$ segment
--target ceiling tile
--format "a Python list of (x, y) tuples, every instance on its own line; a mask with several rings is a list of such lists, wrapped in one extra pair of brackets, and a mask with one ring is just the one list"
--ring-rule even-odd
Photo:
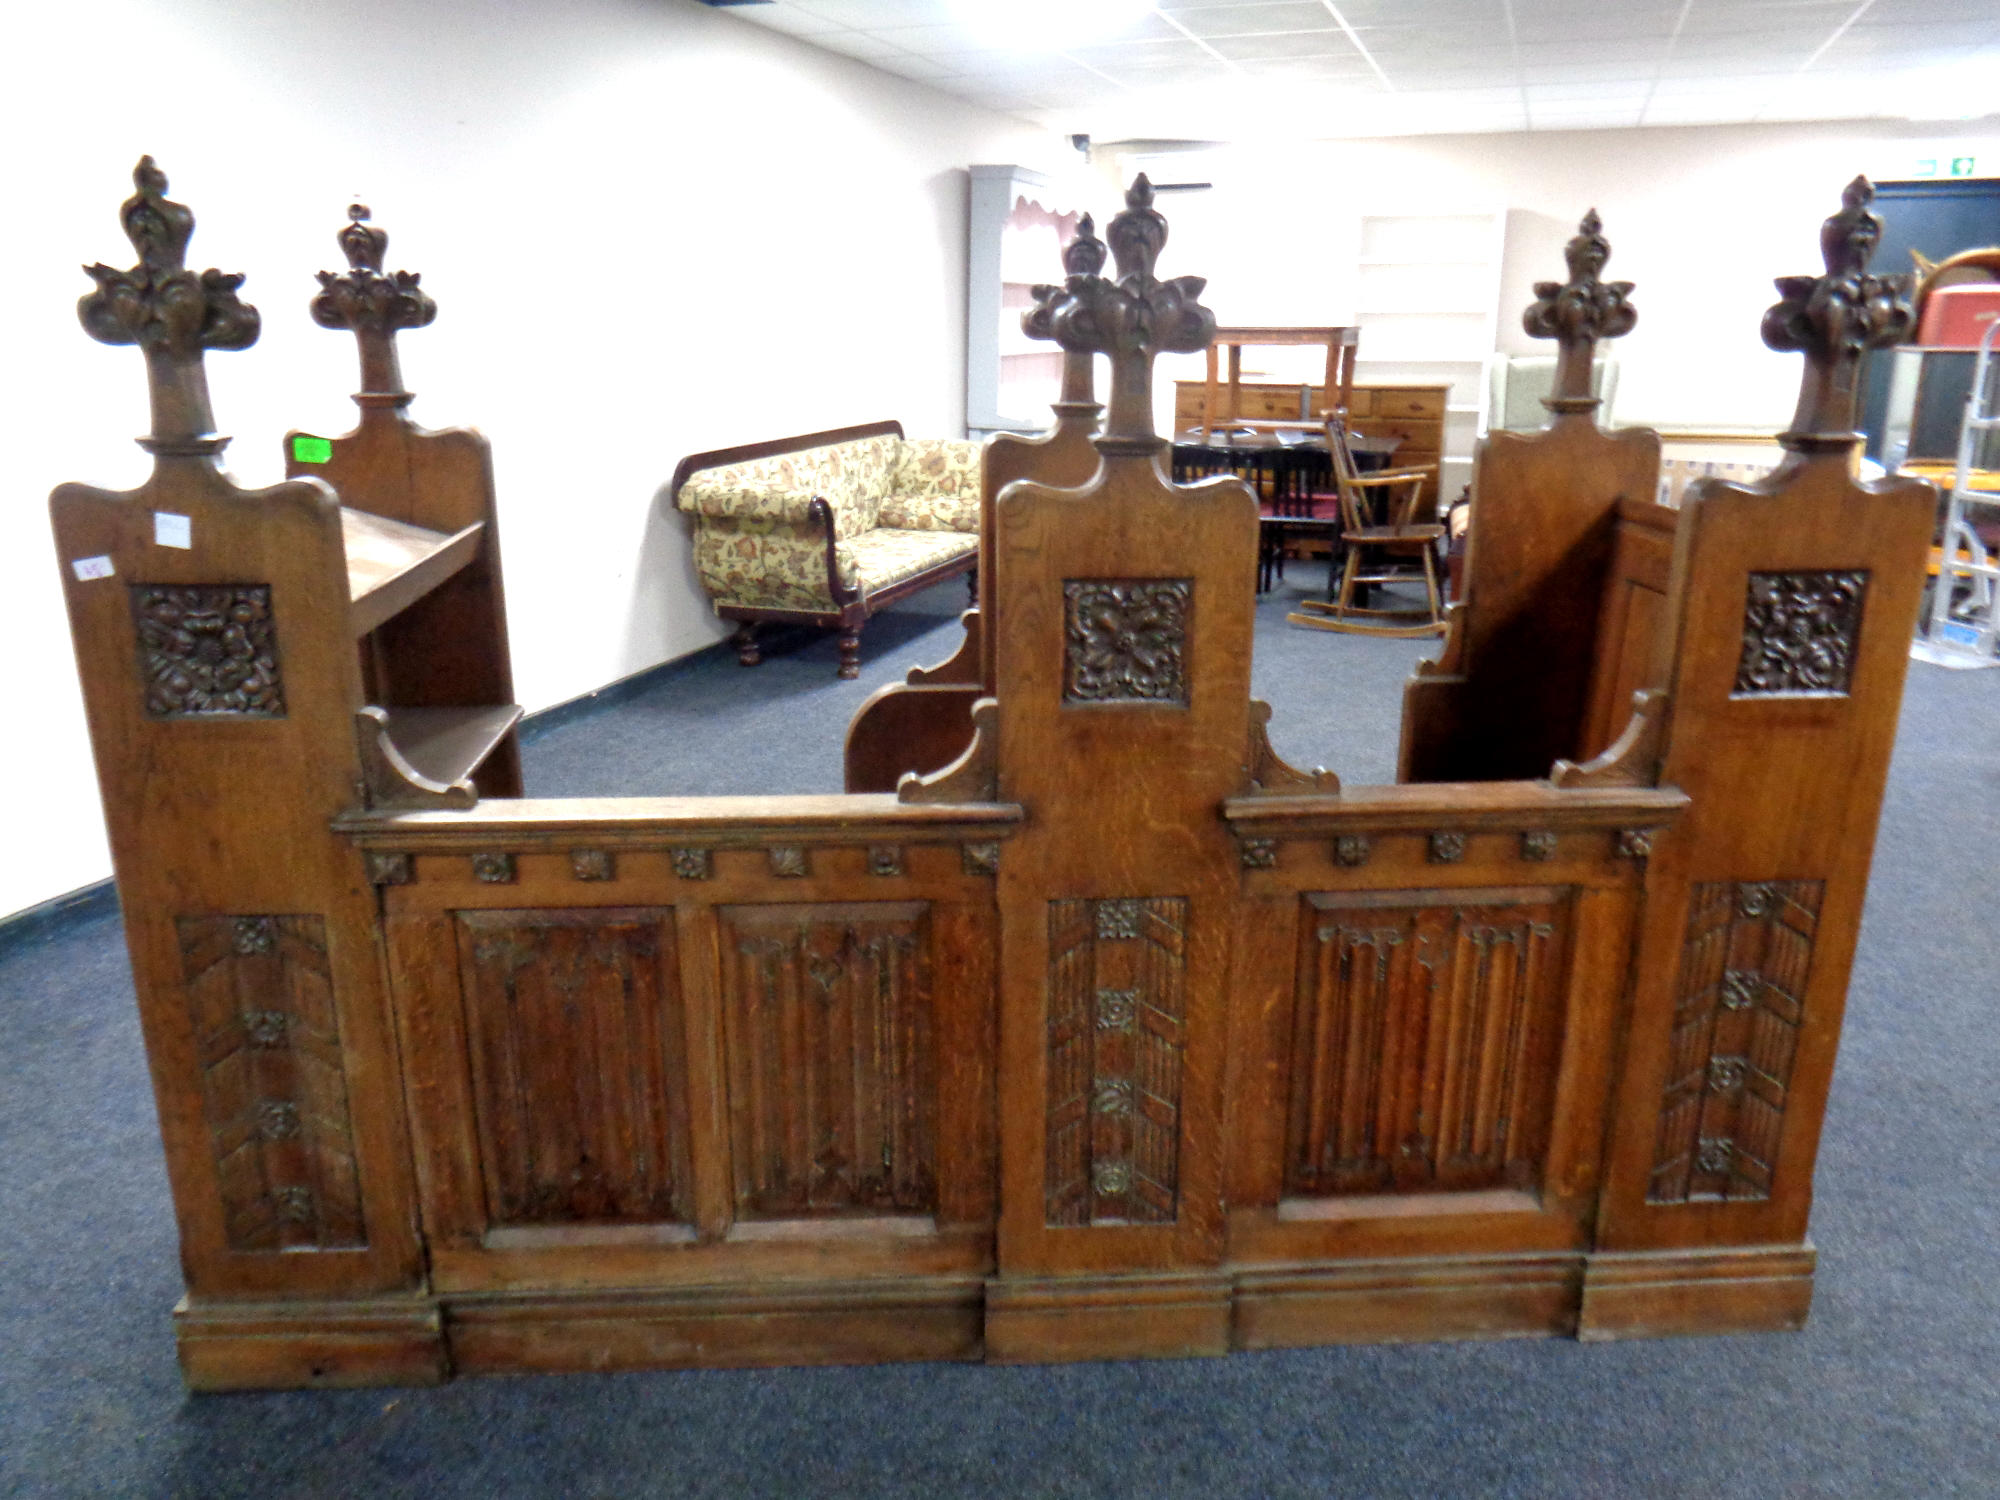
[(1135, 69), (1148, 69), (1179, 64), (1199, 64), (1210, 60), (1208, 54), (1197, 44), (1175, 33), (1166, 39), (1064, 48), (1066, 55), (1113, 73)]
[(1315, 0), (1288, 0), (1288, 3), (1263, 3), (1172, 11), (1172, 17), (1197, 35), (1206, 38), (1218, 36), (1320, 30), (1338, 30), (1337, 24), (1326, 8)]
[(837, 30), (846, 29), (846, 23), (799, 4), (774, 4), (754, 7), (755, 16), (738, 11), (738, 17), (772, 29), (794, 35), (805, 36)]
[(1118, 119), (1151, 134), (1211, 138), (1292, 128), (1327, 135), (1524, 129), (1526, 105), (1537, 128), (1596, 128), (1635, 121), (1642, 101), (1646, 124), (1898, 114), (1931, 68), (1974, 73), (1989, 44), (2000, 54), (2000, 0), (1874, 0), (1856, 15), (1862, 0), (1332, 0), (1171, 0), (1114, 37), (1071, 43), (1055, 26), (1032, 47), (1004, 48), (963, 24), (952, 0), (781, 0), (780, 4), (743, 7), (736, 17), (1007, 113), (1075, 131)]
[(1244, 61), (1305, 56), (1325, 56), (1346, 58), (1366, 69), (1367, 65), (1361, 54), (1340, 31), (1327, 31), (1283, 33), (1213, 38), (1209, 44), (1223, 56), (1236, 61)]

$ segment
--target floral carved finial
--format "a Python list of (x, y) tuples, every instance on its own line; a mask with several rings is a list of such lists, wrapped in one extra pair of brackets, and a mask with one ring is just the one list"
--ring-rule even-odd
[(356, 399), (364, 405), (407, 405), (394, 344), (396, 330), (428, 326), (435, 318), (436, 304), (420, 287), (420, 274), (403, 270), (385, 275), (382, 269), (388, 243), (387, 232), (371, 224), (369, 207), (356, 203), (348, 208), (349, 221), (336, 236), (350, 268), (346, 273), (317, 272), (321, 290), (310, 302), (311, 315), (320, 326), (355, 332), (360, 346), (363, 391)]
[(1105, 243), (1096, 236), (1093, 217), (1086, 212), (1080, 217), (1076, 234), (1062, 252), (1063, 267), (1070, 276), (1091, 276), (1100, 274), (1108, 255)]
[(1823, 275), (1781, 277), (1774, 282), (1782, 298), (1763, 315), (1762, 337), (1771, 349), (1805, 354), (1806, 370), (1791, 430), (1780, 437), (1786, 446), (1804, 451), (1830, 448), (1847, 449), (1860, 439), (1853, 430), (1859, 361), (1866, 349), (1898, 343), (1908, 337), (1914, 322), (1911, 274), (1869, 275), (1866, 267), (1881, 237), (1881, 220), (1868, 209), (1875, 189), (1865, 176), (1859, 176), (1844, 189), (1841, 210), (1824, 221), (1819, 239), (1825, 268)]
[(79, 321), (90, 337), (111, 345), (138, 345), (147, 358), (153, 417), (153, 435), (141, 441), (158, 454), (214, 453), (224, 442), (214, 434), (202, 360), (206, 349), (245, 349), (255, 343), (261, 329), (257, 310), (236, 297), (244, 276), (211, 269), (196, 274), (185, 267), (185, 253), (196, 221), (187, 206), (165, 198), (169, 181), (150, 156), (142, 156), (133, 173), (135, 192), (120, 208), (120, 220), (139, 257), (138, 265), (123, 271), (98, 262), (84, 268), (97, 287), (78, 302)]
[(1537, 299), (1523, 314), (1523, 327), (1530, 336), (1558, 341), (1557, 367), (1552, 395), (1543, 402), (1555, 412), (1587, 412), (1599, 404), (1591, 392), (1591, 373), (1596, 341), (1623, 336), (1635, 326), (1637, 314), (1627, 299), (1634, 286), (1628, 282), (1602, 282), (1599, 277), (1612, 251), (1595, 208), (1586, 213), (1564, 251), (1569, 276), (1566, 283), (1536, 282)]
[[(1114, 283), (1091, 270), (1074, 271), (1048, 313), (1052, 336), (1067, 352), (1108, 355), (1111, 363), (1112, 385), (1108, 426), (1097, 446), (1107, 454), (1150, 454), (1162, 445), (1152, 420), (1151, 367), (1156, 353), (1205, 350), (1214, 335), (1215, 318), (1198, 300), (1206, 279), (1188, 276), (1161, 281), (1153, 272), (1168, 233), (1165, 217), (1152, 207), (1154, 189), (1142, 173), (1126, 193), (1126, 208), (1111, 221), (1106, 234), (1119, 277)], [(1077, 257), (1080, 265), (1093, 253), (1086, 247)]]
[[(1037, 284), (1030, 289), (1034, 305), (1022, 314), (1021, 325), (1028, 338), (1055, 340), (1053, 317), (1062, 300), (1101, 271), (1107, 256), (1106, 246), (1095, 234), (1093, 218), (1087, 213), (1080, 217), (1075, 235), (1062, 251), (1062, 262), (1068, 275), (1065, 283), (1055, 285)], [(1092, 354), (1065, 348), (1061, 389), (1055, 407), (1060, 421), (1068, 414), (1093, 416), (1100, 409), (1095, 398)]]
[(357, 203), (348, 207), (349, 223), (339, 232), (337, 239), (352, 269), (381, 273), (388, 240), (387, 232), (370, 224), (371, 212), (368, 205)]

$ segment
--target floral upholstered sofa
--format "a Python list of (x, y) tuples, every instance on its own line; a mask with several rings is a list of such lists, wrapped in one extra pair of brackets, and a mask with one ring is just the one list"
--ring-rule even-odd
[(739, 622), (735, 643), (744, 666), (760, 662), (756, 631), (763, 622), (805, 623), (839, 630), (840, 677), (858, 676), (859, 633), (868, 616), (886, 604), (976, 566), (980, 517), (980, 447), (976, 441), (904, 438), (898, 422), (882, 422), (692, 455), (680, 462), (669, 488), (671, 502), (694, 518), (694, 555), (698, 574), (719, 616)]

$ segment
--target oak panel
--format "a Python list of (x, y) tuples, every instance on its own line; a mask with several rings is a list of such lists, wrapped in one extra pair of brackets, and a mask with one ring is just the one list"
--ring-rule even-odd
[(685, 1041), (671, 912), (651, 909), (589, 909), (572, 911), (502, 910), (459, 913), (458, 940), (482, 1170), (492, 1224), (643, 1223), (686, 1220), (690, 1213)]
[(927, 902), (729, 907), (719, 912), (735, 1199), (739, 1217), (791, 1217), (840, 1212), (936, 1212), (937, 1099), (929, 915)]
[(1285, 1191), (1294, 1194), (1466, 1191), (1537, 1184), (1554, 1098), (1568, 908), (1553, 892), (1533, 901), (1467, 891), (1444, 905), (1415, 893), (1367, 898), (1312, 894), (1301, 933), (1288, 1114)]

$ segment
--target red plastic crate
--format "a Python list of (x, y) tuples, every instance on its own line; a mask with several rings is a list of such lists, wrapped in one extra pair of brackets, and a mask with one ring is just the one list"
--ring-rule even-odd
[(1922, 346), (1947, 348), (1976, 349), (1990, 324), (2000, 316), (2000, 283), (1969, 283), (1938, 288), (1926, 298), (1917, 341)]

